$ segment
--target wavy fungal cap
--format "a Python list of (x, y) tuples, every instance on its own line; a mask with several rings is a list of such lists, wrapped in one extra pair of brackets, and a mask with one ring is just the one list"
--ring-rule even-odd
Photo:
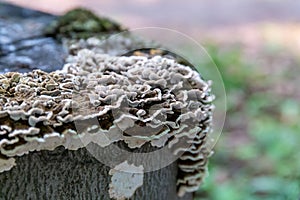
[[(63, 146), (67, 149), (74, 150), (85, 147), (92, 142), (104, 147), (118, 141), (123, 141), (132, 149), (139, 148), (148, 143), (155, 147), (167, 147), (176, 155), (180, 155), (178, 162), (179, 167), (178, 178), (178, 193), (181, 197), (184, 193), (197, 190), (205, 174), (207, 159), (210, 153), (206, 147), (206, 138), (211, 130), (213, 106), (212, 102), (214, 98), (211, 94), (210, 83), (203, 80), (197, 72), (186, 66), (181, 65), (172, 60), (158, 56), (148, 58), (139, 56), (125, 57), (117, 57), (101, 54), (96, 54), (88, 50), (81, 50), (78, 55), (68, 58), (69, 63), (64, 66), (63, 70), (49, 73), (38, 70), (23, 74), (10, 72), (0, 76), (0, 172), (10, 170), (15, 164), (15, 158), (34, 151), (47, 150), (52, 150), (59, 146)], [(89, 123), (96, 119), (97, 123)]]

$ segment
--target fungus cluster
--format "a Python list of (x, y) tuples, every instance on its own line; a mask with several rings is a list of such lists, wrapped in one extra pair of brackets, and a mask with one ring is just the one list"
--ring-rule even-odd
[(75, 56), (77, 55), (80, 50), (86, 49), (90, 50), (98, 54), (107, 54), (115, 56), (120, 56), (133, 51), (137, 49), (141, 49), (146, 46), (150, 46), (154, 48), (159, 48), (157, 47), (161, 46), (153, 41), (147, 40), (136, 35), (133, 35), (128, 32), (122, 32), (124, 33), (117, 34), (107, 38), (101, 39), (94, 37), (89, 38), (85, 39), (74, 39), (64, 40), (65, 44), (68, 48), (69, 54)]
[[(62, 70), (48, 73), (39, 70), (23, 74), (10, 72), (0, 76), (0, 172), (11, 169), (15, 164), (15, 158), (34, 151), (47, 150), (52, 150), (59, 146), (63, 146), (67, 149), (72, 150), (85, 147), (92, 142), (104, 147), (119, 141), (125, 142), (130, 149), (139, 148), (146, 144), (159, 148), (169, 148), (172, 153), (179, 157), (178, 162), (179, 169), (177, 182), (178, 188), (178, 195), (182, 196), (186, 192), (196, 191), (201, 182), (206, 171), (206, 163), (210, 152), (206, 147), (207, 136), (211, 130), (213, 106), (212, 102), (214, 98), (210, 90), (210, 81), (204, 81), (198, 73), (189, 67), (180, 64), (173, 60), (159, 56), (148, 57), (138, 56), (119, 57), (102, 54), (97, 54), (92, 51), (84, 49), (74, 56), (70, 56), (67, 63)], [(99, 123), (89, 123), (94, 120)]]

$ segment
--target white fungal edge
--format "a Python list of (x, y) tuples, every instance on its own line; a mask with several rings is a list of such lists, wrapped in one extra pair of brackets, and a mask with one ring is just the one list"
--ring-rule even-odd
[(3, 171), (8, 171), (16, 165), (15, 160), (14, 158), (10, 158), (7, 160), (6, 158), (5, 160), (0, 158), (0, 173), (5, 172)]
[(132, 197), (137, 189), (143, 185), (144, 172), (143, 174), (144, 169), (142, 165), (138, 166), (131, 165), (126, 161), (125, 161), (109, 171), (109, 175), (112, 175), (111, 179), (111, 183), (109, 185), (109, 192), (110, 198), (112, 198), (118, 200), (124, 200)]
[[(63, 146), (69, 150), (78, 150), (79, 148), (83, 148), (87, 146), (91, 143), (94, 143), (102, 147), (105, 147), (116, 141), (118, 141), (121, 139), (119, 137), (113, 138), (108, 137), (108, 133), (118, 133), (116, 126), (113, 126), (110, 131), (111, 132), (99, 130), (96, 134), (91, 134), (87, 132), (83, 132), (82, 134), (78, 135), (75, 131), (67, 129), (62, 134), (54, 132), (44, 135), (43, 138), (34, 137), (32, 138), (27, 138), (25, 135), (24, 138), (27, 142), (27, 143), (17, 147), (12, 150), (5, 150), (1, 147), (2, 143), (16, 142), (18, 141), (14, 141), (2, 140), (0, 143), (0, 149), (1, 153), (9, 157), (9, 159), (0, 159), (0, 173), (5, 172), (3, 171), (8, 171), (16, 165), (15, 161), (15, 157), (24, 155), (34, 151), (48, 150), (52, 151), (59, 146)], [(32, 127), (27, 131), (34, 130)]]

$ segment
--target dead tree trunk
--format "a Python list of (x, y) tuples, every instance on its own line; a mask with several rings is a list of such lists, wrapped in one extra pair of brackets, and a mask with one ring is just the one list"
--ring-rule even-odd
[[(108, 191), (111, 177), (108, 173), (110, 168), (102, 164), (97, 160), (84, 148), (74, 151), (65, 150), (62, 146), (52, 151), (48, 151), (34, 152), (17, 159), (17, 165), (9, 171), (0, 174), (0, 189), (1, 187), (0, 199), (6, 200), (17, 199), (39, 200), (42, 199), (52, 200), (63, 199), (67, 200), (72, 199), (85, 199), (106, 200), (110, 199)], [(176, 186), (177, 164), (173, 163), (167, 167), (157, 171), (146, 173), (143, 182), (143, 186), (137, 189), (134, 195), (131, 199), (136, 200), (184, 200), (192, 199), (191, 194), (187, 194), (184, 198), (178, 198), (176, 191)]]
[[(74, 151), (67, 150), (62, 147), (58, 147), (53, 151), (47, 151), (31, 152), (27, 155), (16, 158), (16, 166), (10, 170), (0, 173), (0, 199), (7, 200), (17, 199), (19, 200), (26, 199), (30, 200), (49, 199), (96, 199), (103, 200), (110, 199), (108, 191), (111, 177), (109, 174), (109, 168), (98, 161), (84, 148)], [(44, 36), (42, 30), (47, 24), (57, 17), (51, 15), (2, 3), (0, 3), (0, 73), (11, 71), (24, 72), (28, 72), (34, 69), (40, 69), (49, 72), (62, 68), (66, 54), (63, 47), (53, 38)], [(142, 187), (138, 188), (131, 199), (140, 200), (191, 200), (193, 194), (189, 193), (180, 199), (176, 193), (176, 179), (178, 171), (178, 167), (176, 161), (174, 163), (162, 169), (145, 174)]]

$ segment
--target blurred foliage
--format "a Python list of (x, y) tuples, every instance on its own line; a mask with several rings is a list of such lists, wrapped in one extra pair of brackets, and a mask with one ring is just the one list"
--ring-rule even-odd
[[(273, 92), (279, 86), (293, 81), (292, 77), (299, 68), (299, 59), (283, 52), (288, 50), (264, 48), (257, 54), (257, 59), (250, 58), (243, 49), (242, 45), (234, 44), (226, 47), (213, 44), (208, 44), (207, 49), (222, 75), (227, 95), (228, 106), (227, 117), (222, 134), (215, 149), (215, 153), (210, 160), (209, 171), (210, 175), (196, 195), (196, 200), (299, 200), (300, 196), (300, 123), (300, 110), (299, 99), (283, 94)], [(297, 86), (296, 82), (291, 84)]]

